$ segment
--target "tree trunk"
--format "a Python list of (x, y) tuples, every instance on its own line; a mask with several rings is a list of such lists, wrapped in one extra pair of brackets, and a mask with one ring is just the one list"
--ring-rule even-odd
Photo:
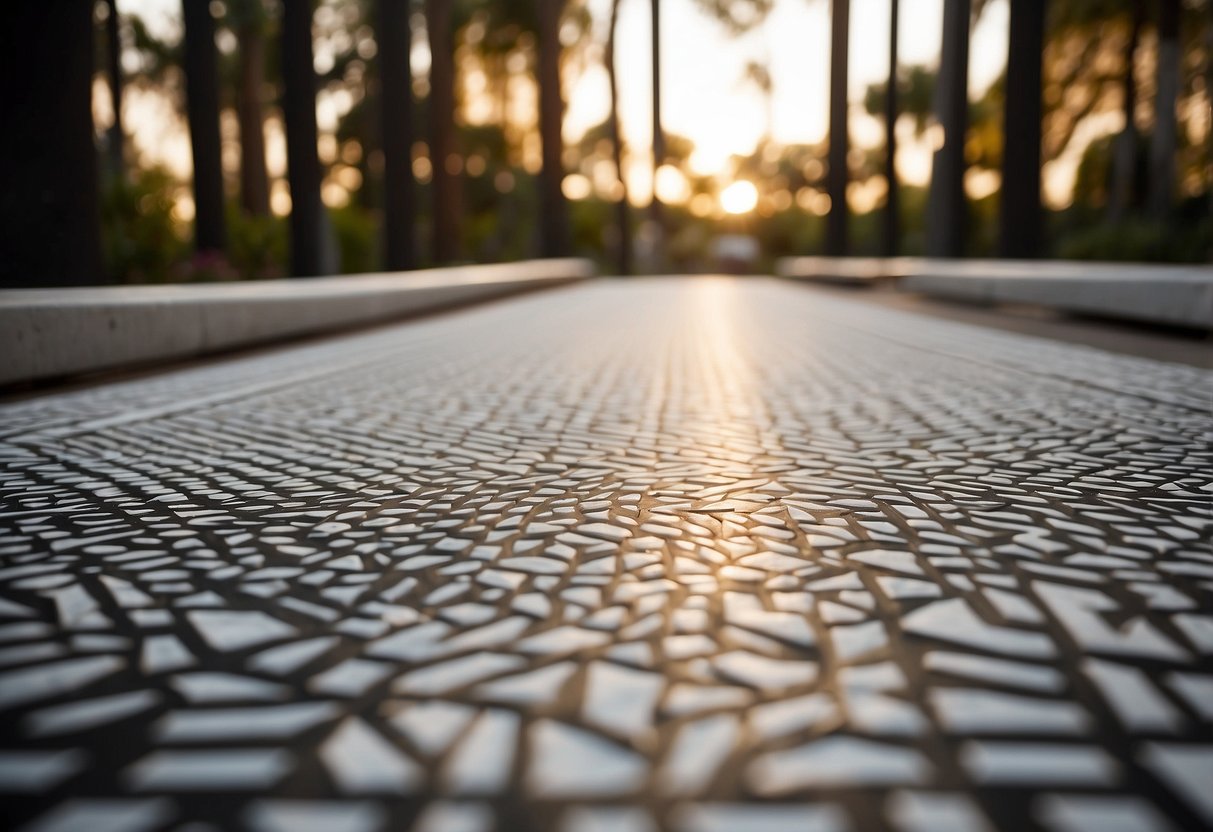
[(565, 203), (563, 190), (564, 176), (564, 96), (560, 86), (560, 16), (564, 10), (564, 0), (539, 0), (539, 123), (543, 157), (543, 169), (540, 173), (540, 220), (541, 250), (544, 257), (562, 257), (569, 254), (569, 206)]
[(239, 81), (237, 89), (237, 111), (240, 134), (240, 163), (241, 205), (245, 212), (256, 217), (269, 215), (269, 183), (266, 162), (262, 93), (265, 77), (265, 21), (259, 10), (261, 0), (252, 0), (254, 7), (250, 16), (241, 22), (236, 32), (239, 56)]
[[(514, 135), (511, 111), (512, 94), (511, 87), (511, 74), (508, 67), (510, 54), (509, 50), (502, 50), (494, 60), (494, 74), (499, 81), (496, 93), (500, 117), (500, 127), (503, 138), (503, 164), (506, 171), (512, 170), (519, 162), (518, 144), (514, 140)], [(500, 218), (494, 232), (498, 260), (504, 258), (511, 244), (519, 239), (520, 213), (518, 209), (518, 191), (516, 187), (512, 187), (498, 194)], [(523, 250), (529, 250), (529, 243)]]
[(899, 0), (890, 0), (890, 27), (888, 59), (889, 64), (885, 106), (885, 175), (887, 188), (883, 232), (883, 254), (887, 257), (897, 256), (899, 248), (900, 226), (899, 182), (896, 167), (897, 140), (896, 127), (898, 117), (899, 69), (898, 43), (899, 29)]
[(935, 94), (935, 105), (938, 121), (943, 131), (943, 144), (934, 155), (928, 214), (927, 252), (930, 257), (960, 257), (964, 250), (967, 205), (964, 186), (966, 137), (968, 125), (968, 71), (971, 0), (945, 0), (940, 67)]
[(1180, 39), (1180, 0), (1159, 0), (1157, 81), (1154, 125), (1150, 149), (1150, 183), (1149, 206), (1151, 214), (1155, 219), (1166, 220), (1173, 208), (1176, 174), (1177, 121), (1177, 106), (1180, 84), (1181, 62)]
[(827, 222), (825, 249), (827, 255), (840, 256), (848, 254), (848, 211), (847, 196), (848, 172), (848, 53), (850, 0), (832, 0), (829, 120), (829, 140), (827, 174), (827, 191), (831, 202)]
[(1122, 101), (1124, 127), (1113, 143), (1112, 178), (1108, 211), (1109, 221), (1116, 223), (1122, 221), (1137, 202), (1137, 163), (1139, 135), (1136, 123), (1137, 92), (1136, 69), (1136, 58), (1142, 27), (1144, 23), (1144, 3), (1135, 3), (1132, 12), (1130, 34), (1125, 50)]
[(6, 120), (0, 135), (0, 263), (0, 287), (37, 287), (102, 283), (98, 198), (98, 160), (93, 138), (91, 88), (95, 52), (92, 4), (70, 0), (12, 3), (6, 10), (5, 26), (0, 27), (0, 77), (3, 81)]
[(195, 208), (195, 247), (198, 252), (222, 252), (226, 246), (226, 238), (219, 116), (217, 61), (214, 37), (214, 23), (207, 0), (183, 0), (184, 22), (184, 66), (186, 79), (187, 109), (193, 164), (193, 188)]
[(540, 207), (541, 251), (544, 257), (566, 256), (570, 251), (568, 209), (562, 189), (564, 175), (562, 130), (564, 110), (560, 73), (561, 44), (559, 38), (559, 28), (565, 0), (539, 0), (538, 75), (541, 143), (542, 147), (542, 170), (540, 176)]
[(628, 191), (623, 164), (623, 142), (620, 127), (618, 103), (618, 88), (615, 58), (618, 16), (620, 0), (612, 0), (608, 38), (605, 59), (610, 91), (610, 105), (608, 124), (614, 163), (619, 188), (616, 206), (616, 223), (618, 231), (618, 257), (617, 268), (620, 275), (631, 274), (631, 251), (632, 247)]
[[(1206, 96), (1213, 96), (1213, 4), (1209, 4), (1206, 10), (1206, 18), (1204, 23), (1205, 41), (1205, 84)], [(1213, 181), (1208, 181), (1207, 186), (1207, 199), (1209, 212), (1208, 216), (1213, 216)], [(1209, 259), (1213, 263), (1213, 240), (1210, 240)], [(1207, 147), (1213, 150), (1213, 139), (1206, 137)]]
[(666, 149), (664, 130), (662, 122), (661, 87), (661, 46), (660, 23), (660, 0), (650, 0), (651, 20), (651, 61), (652, 143), (652, 190), (649, 208), (649, 215), (655, 234), (654, 265), (658, 267), (662, 259), (664, 240), (664, 220), (662, 206), (656, 189), (657, 173), (665, 161)]
[(382, 226), (385, 269), (403, 270), (416, 268), (414, 237), (415, 217), (414, 181), (411, 160), (411, 150), (413, 139), (412, 116), (412, 85), (410, 63), (411, 35), (408, 4), (392, 0), (378, 0), (378, 30), (376, 34), (378, 49), (380, 115), (384, 169), (383, 222)]
[(433, 225), (433, 255), (436, 265), (459, 260), (461, 247), (460, 212), (460, 180), (450, 165), (455, 158), (455, 111), (453, 45), (450, 0), (426, 0), (426, 21), (431, 54), (429, 107), (430, 153), (432, 167)]
[(1002, 173), (999, 256), (1005, 258), (1033, 258), (1040, 255), (1042, 239), (1041, 172), (1042, 74), (1045, 9), (1046, 0), (1016, 0), (1010, 7), (1004, 126), (1004, 153)]
[[(369, 212), (380, 213), (384, 210), (386, 166), (383, 147), (383, 101), (381, 57), (378, 52), (367, 64), (364, 99), (359, 116), (358, 134), (361, 151), (355, 166), (361, 175), (362, 185), (350, 194), (352, 203)], [(383, 49), (378, 42), (380, 38), (380, 25), (377, 19), (373, 24), (377, 50)], [(408, 158), (411, 176), (413, 134), (410, 129)], [(411, 108), (413, 102), (410, 77), (410, 91), (408, 99)], [(409, 110), (410, 123), (412, 123), (413, 109)], [(378, 14), (373, 4), (370, 11)]]
[(107, 71), (110, 88), (113, 117), (113, 122), (108, 132), (107, 144), (110, 172), (114, 177), (121, 178), (125, 170), (124, 153), (125, 137), (122, 118), (123, 98), (123, 74), (121, 64), (122, 51), (119, 14), (117, 8), (116, 0), (106, 0), (108, 11), (106, 22), (107, 58)]
[(320, 190), (322, 178), (318, 150), (318, 136), (315, 101), (316, 89), (312, 34), (313, 0), (283, 0), (281, 32), (283, 103), (288, 163), (288, 180), (292, 203), (290, 221), (291, 243), (291, 273), (295, 276), (314, 276), (324, 272), (323, 251), (325, 228)]

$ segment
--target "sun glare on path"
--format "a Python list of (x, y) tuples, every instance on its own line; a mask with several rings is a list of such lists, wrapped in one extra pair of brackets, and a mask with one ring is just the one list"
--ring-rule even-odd
[(748, 213), (756, 207), (758, 199), (758, 193), (754, 184), (746, 180), (740, 180), (731, 184), (721, 192), (720, 197), (721, 206), (726, 213), (737, 215)]

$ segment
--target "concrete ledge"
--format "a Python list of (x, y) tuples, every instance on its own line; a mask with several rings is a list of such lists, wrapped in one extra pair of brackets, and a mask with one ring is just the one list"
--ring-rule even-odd
[(777, 276), (841, 285), (858, 286), (867, 286), (886, 282), (891, 276), (888, 272), (888, 260), (883, 258), (807, 257), (809, 256), (780, 258), (776, 260), (775, 269)]
[(0, 291), (0, 385), (183, 359), (295, 337), (349, 328), (593, 277), (596, 269), (590, 261), (571, 258), (393, 273), (222, 284), (78, 288)]
[(1103, 317), (1213, 331), (1213, 267), (1042, 261), (923, 260), (904, 261), (898, 288), (931, 296), (975, 302), (1031, 304)]
[(779, 276), (860, 286), (896, 284), (899, 289), (938, 298), (990, 304), (1009, 303), (1034, 305), (1110, 318), (1213, 331), (1213, 267), (1057, 261), (950, 260), (922, 258), (848, 258), (798, 257), (778, 259), (776, 269)]

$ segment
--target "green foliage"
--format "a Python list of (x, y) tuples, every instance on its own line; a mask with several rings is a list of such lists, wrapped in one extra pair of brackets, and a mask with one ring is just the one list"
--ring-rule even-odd
[(215, 251), (196, 252), (190, 259), (174, 266), (174, 282), (227, 282), (239, 279), (239, 275), (223, 253)]
[(614, 248), (617, 232), (615, 228), (616, 209), (613, 203), (597, 198), (574, 201), (570, 206), (570, 220), (574, 252), (580, 256), (607, 256)]
[(773, 0), (696, 0), (696, 5), (725, 26), (734, 35), (744, 34), (761, 24), (770, 13), (774, 5)]
[[(538, 237), (537, 219), (539, 215), (538, 186), (536, 178), (519, 169), (512, 170), (502, 165), (495, 173), (493, 167), (480, 177), (468, 177), (463, 186), (466, 249), (475, 260), (482, 262), (523, 259), (534, 256), (534, 245)], [(513, 180), (513, 187), (506, 193), (499, 192), (494, 182), (497, 173), (504, 173)]]
[[(776, 213), (770, 217), (761, 219), (756, 225), (755, 231), (764, 254), (773, 261), (774, 257), (786, 253), (819, 253), (824, 245), (825, 233), (825, 218), (805, 213), (795, 208)], [(768, 270), (774, 267), (772, 261), (768, 266)]]
[(1178, 222), (1159, 222), (1142, 218), (1133, 218), (1117, 224), (1097, 223), (1086, 224), (1067, 234), (1059, 241), (1057, 253), (1061, 258), (1074, 259), (1139, 262), (1206, 262), (1213, 248), (1213, 221), (1206, 217)]
[(101, 206), (102, 238), (107, 272), (116, 283), (204, 282), (281, 276), (286, 259), (287, 233), (285, 220), (275, 217), (255, 217), (244, 214), (233, 204), (228, 206), (227, 217), (229, 252), (227, 257), (215, 253), (191, 254), (188, 230), (173, 214), (176, 196), (181, 184), (163, 167), (135, 171), (130, 180), (111, 176), (103, 185)]
[(1116, 18), (1128, 14), (1137, 0), (1067, 0), (1066, 2), (1050, 4), (1048, 22), (1050, 31), (1058, 31), (1066, 28), (1099, 25)]
[(264, 0), (226, 0), (225, 5), (226, 14), (224, 16), (223, 23), (234, 29), (246, 26), (261, 28), (267, 27), (269, 17)]
[(926, 253), (926, 208), (929, 197), (929, 188), (902, 184), (899, 193), (901, 237), (899, 249), (900, 254), (908, 256), (920, 256)]
[(1085, 150), (1076, 171), (1073, 198), (1074, 203), (1092, 208), (1101, 208), (1107, 205), (1109, 188), (1112, 175), (1112, 160), (1116, 136), (1108, 135), (1092, 141)]
[(123, 23), (129, 27), (131, 46), (127, 51), (138, 56), (139, 72), (136, 78), (154, 84), (164, 83), (170, 71), (181, 65), (183, 47), (180, 41), (170, 43), (157, 38), (138, 14), (123, 15)]
[(992, 257), (997, 250), (998, 242), (1000, 209), (999, 196), (996, 192), (980, 199), (969, 199), (967, 204), (966, 225), (965, 255), (973, 257)]
[(177, 279), (174, 268), (187, 255), (186, 243), (173, 216), (175, 181), (166, 169), (157, 167), (135, 172), (130, 180), (112, 176), (102, 185), (101, 214), (103, 249), (106, 270), (114, 281), (122, 283), (159, 283)]
[[(1056, 215), (1056, 255), (1065, 258), (1123, 261), (1188, 262), (1207, 261), (1213, 249), (1213, 217), (1209, 212), (1209, 191), (1200, 192), (1177, 205), (1169, 221), (1162, 222), (1143, 216), (1142, 193), (1133, 195), (1129, 216), (1119, 222), (1108, 222), (1109, 188), (1114, 175), (1113, 158), (1117, 137), (1108, 135), (1092, 141), (1084, 152), (1076, 173), (1072, 207)], [(1150, 135), (1140, 136), (1136, 151), (1137, 182), (1144, 178), (1148, 160)]]
[[(932, 117), (932, 105), (937, 72), (933, 69), (922, 65), (912, 65), (901, 69), (898, 74), (898, 108), (902, 116), (908, 116), (914, 119), (916, 135), (923, 135)], [(887, 96), (887, 81), (870, 85), (865, 91), (864, 108), (871, 115), (878, 118), (883, 118)]]
[(966, 161), (973, 166), (990, 170), (1000, 170), (1002, 165), (1004, 146), (1004, 116), (1006, 97), (1006, 76), (1004, 71), (979, 98), (970, 104), (969, 129), (966, 141)]
[(352, 203), (344, 207), (330, 210), (329, 216), (340, 253), (340, 269), (342, 274), (362, 273), (378, 271), (381, 267), (381, 254), (379, 244), (379, 219), (371, 212)]
[(273, 216), (254, 216), (243, 211), (234, 203), (229, 203), (226, 216), (227, 225), (230, 263), (241, 279), (261, 279), (283, 277), (284, 265), (288, 259), (288, 232), (286, 219)]

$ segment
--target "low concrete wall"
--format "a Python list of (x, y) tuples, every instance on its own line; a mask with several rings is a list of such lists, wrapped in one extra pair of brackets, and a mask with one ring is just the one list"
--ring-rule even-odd
[(1078, 313), (1196, 329), (1213, 330), (1213, 267), (1054, 261), (949, 260), (921, 258), (844, 258), (802, 257), (777, 260), (777, 273), (785, 277), (862, 285), (895, 282), (899, 289), (935, 297), (991, 304), (1004, 303), (1033, 304)]
[(593, 277), (596, 270), (590, 261), (571, 258), (393, 273), (222, 284), (78, 288), (0, 291), (0, 385), (182, 359), (294, 337), (354, 327)]
[(826, 257), (802, 256), (776, 259), (775, 271), (778, 276), (827, 283), (858, 286), (874, 284), (888, 279), (887, 265), (889, 261), (883, 258), (847, 257)]
[(908, 269), (898, 284), (901, 289), (933, 296), (987, 303), (1013, 303), (1032, 304), (1112, 318), (1199, 329), (1213, 329), (1213, 267), (1094, 263), (1061, 261), (954, 261), (924, 260)]

